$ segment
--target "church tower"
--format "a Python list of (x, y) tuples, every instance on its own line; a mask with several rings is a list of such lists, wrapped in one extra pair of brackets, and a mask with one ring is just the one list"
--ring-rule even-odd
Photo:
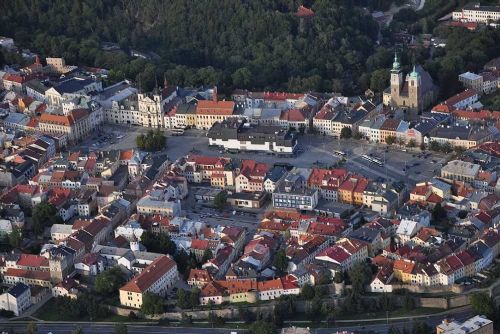
[(409, 97), (409, 106), (417, 110), (420, 110), (421, 104), (420, 90), (421, 88), (421, 77), (419, 73), (416, 70), (416, 69), (414, 65), (413, 70), (409, 75), (408, 82), (409, 89), (408, 93)]
[(402, 73), (400, 64), (397, 53), (395, 53), (395, 55), (393, 65), (391, 72), (391, 92), (392, 98), (397, 100), (399, 99), (399, 95), (402, 87), (403, 81), (403, 75)]

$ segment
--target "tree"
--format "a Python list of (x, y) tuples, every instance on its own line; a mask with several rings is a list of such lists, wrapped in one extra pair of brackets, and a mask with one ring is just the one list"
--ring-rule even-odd
[(37, 334), (37, 332), (38, 332), (36, 323), (32, 322), (31, 322), (29, 323), (28, 324), (26, 330), (26, 334)]
[(165, 148), (166, 144), (166, 136), (158, 129), (153, 130), (149, 130), (146, 134), (139, 134), (136, 138), (136, 146), (142, 150), (153, 152), (151, 151), (159, 151)]
[(196, 287), (192, 289), (189, 296), (189, 300), (191, 308), (193, 308), (199, 305), (200, 302), (199, 301), (200, 292), (201, 292), (199, 288)]
[(279, 249), (276, 253), (273, 261), (273, 265), (277, 268), (280, 273), (285, 273), (288, 267), (288, 259), (286, 255), (286, 253), (284, 249)]
[(189, 297), (188, 299), (188, 294), (186, 290), (182, 289), (178, 289), (177, 292), (177, 306), (178, 306), (183, 309), (186, 309), (191, 308), (191, 305)]
[(390, 136), (386, 137), (385, 141), (387, 145), (392, 145), (396, 142), (396, 138), (393, 136)]
[(346, 127), (345, 127), (341, 129), (340, 138), (344, 138), (347, 139), (352, 137), (352, 130), (350, 128)]
[(263, 321), (259, 321), (252, 323), (249, 328), (249, 334), (275, 334), (277, 330), (277, 329), (274, 323), (267, 322)]
[(412, 334), (424, 334), (431, 333), (433, 329), (424, 322), (417, 322), (416, 324), (415, 322), (413, 329)]
[(23, 239), (22, 231), (21, 229), (17, 227), (13, 227), (12, 232), (8, 235), (9, 243), (13, 248), (17, 248), (20, 246)]
[(116, 324), (114, 328), (114, 333), (117, 334), (128, 334), (128, 329), (126, 324), (120, 323), (118, 324)]
[(214, 206), (220, 211), (221, 211), (225, 208), (227, 200), (227, 192), (223, 190), (222, 190), (215, 196), (214, 201)]
[(343, 275), (341, 271), (337, 271), (335, 272), (334, 281), (336, 283), (342, 283), (344, 279)]
[(84, 333), (82, 328), (80, 327), (78, 327), (70, 333), (75, 334), (82, 334)]
[(147, 292), (143, 296), (143, 302), (141, 308), (142, 313), (146, 315), (158, 315), (164, 312), (164, 307), (165, 305), (164, 300), (161, 296)]
[(413, 148), (416, 147), (416, 140), (414, 139), (410, 139), (409, 143), (408, 141), (408, 146), (409, 148)]
[(45, 228), (51, 226), (56, 223), (62, 223), (62, 219), (58, 214), (55, 206), (46, 202), (42, 202), (38, 204), (33, 208), (32, 216), (33, 230), (38, 235), (42, 234)]
[(441, 149), (441, 144), (440, 146), (439, 142), (432, 140), (429, 144), (429, 149), (433, 151), (440, 151)]
[(210, 248), (206, 248), (208, 249), (205, 249), (201, 262), (203, 264), (209, 261), (209, 260), (213, 258), (213, 254)]
[(359, 131), (357, 131), (353, 134), (353, 138), (357, 140), (359, 140), (363, 138), (362, 132), (361, 134)]
[(434, 207), (432, 211), (432, 215), (433, 221), (437, 223), (442, 221), (446, 219), (447, 217), (447, 213), (446, 209), (443, 208), (440, 203), (437, 203)]
[(148, 251), (158, 253), (174, 255), (176, 251), (176, 245), (171, 239), (169, 235), (162, 233), (156, 234), (151, 231), (145, 231), (141, 236), (141, 243), (145, 246)]
[(352, 292), (355, 296), (364, 292), (364, 286), (370, 282), (372, 276), (372, 272), (370, 267), (368, 263), (364, 262), (361, 262), (354, 265), (350, 271), (348, 272), (350, 280), (352, 284)]
[(470, 296), (469, 300), (472, 307), (474, 311), (474, 313), (484, 315), (491, 319), (494, 317), (496, 309), (495, 304), (492, 298), (486, 293), (481, 292), (479, 293), (475, 293)]
[(125, 278), (119, 267), (114, 267), (109, 270), (102, 272), (98, 274), (95, 280), (95, 289), (99, 294), (108, 295), (117, 295), (119, 289), (125, 282)]
[(370, 89), (374, 91), (375, 92), (381, 92), (389, 86), (389, 82), (390, 74), (388, 69), (380, 69), (373, 71), (371, 76), (370, 83)]
[(309, 284), (305, 284), (302, 288), (301, 292), (301, 296), (305, 299), (308, 300), (312, 300), (315, 296), (315, 291), (313, 287)]
[(239, 307), (238, 310), (240, 321), (242, 321), (246, 323), (250, 323), (254, 321), (255, 321), (255, 314), (248, 310), (247, 308)]
[(458, 146), (454, 147), (454, 151), (458, 154), (456, 155), (461, 155), (467, 150), (462, 146)]

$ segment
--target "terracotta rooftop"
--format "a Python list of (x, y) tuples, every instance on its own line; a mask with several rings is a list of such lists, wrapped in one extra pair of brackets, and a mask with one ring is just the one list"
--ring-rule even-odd
[(122, 287), (119, 289), (121, 290), (133, 292), (140, 293), (147, 291), (151, 285), (158, 281), (165, 273), (169, 272), (172, 268), (176, 267), (175, 261), (168, 256), (163, 255), (157, 258), (149, 265), (138, 275)]

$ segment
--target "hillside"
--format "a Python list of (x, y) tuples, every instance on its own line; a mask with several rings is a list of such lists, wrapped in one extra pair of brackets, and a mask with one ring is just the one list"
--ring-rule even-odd
[[(70, 63), (111, 68), (113, 79), (129, 77), (141, 80), (146, 89), (153, 86), (155, 74), (161, 81), (164, 71), (170, 82), (185, 85), (218, 84), (227, 89), (232, 87), (292, 90), (329, 90), (355, 92), (368, 87), (371, 71), (390, 62), (389, 54), (382, 51), (367, 69), (367, 60), (375, 51), (377, 27), (369, 14), (350, 0), (318, 0), (305, 2), (316, 14), (301, 32), (299, 18), (293, 15), (302, 1), (294, 0), (169, 0), (144, 0), (140, 1), (124, 0), (77, 0), (73, 1), (61, 0), (0, 1), (0, 34), (14, 37), (18, 45), (28, 47), (44, 56), (63, 56)], [(135, 49), (145, 52), (155, 52), (161, 59), (156, 66), (142, 60), (131, 60), (126, 53), (108, 53), (101, 49), (102, 42), (117, 42), (123, 50)], [(357, 1), (361, 5), (367, 1)]]

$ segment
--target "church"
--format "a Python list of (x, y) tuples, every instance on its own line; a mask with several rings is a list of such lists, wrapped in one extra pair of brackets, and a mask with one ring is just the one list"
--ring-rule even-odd
[(391, 72), (390, 87), (384, 91), (383, 96), (384, 105), (394, 107), (398, 107), (411, 112), (413, 114), (421, 113), (426, 108), (434, 104), (437, 98), (438, 91), (429, 73), (419, 65), (413, 67), (413, 71), (404, 77), (397, 54), (396, 54)]

